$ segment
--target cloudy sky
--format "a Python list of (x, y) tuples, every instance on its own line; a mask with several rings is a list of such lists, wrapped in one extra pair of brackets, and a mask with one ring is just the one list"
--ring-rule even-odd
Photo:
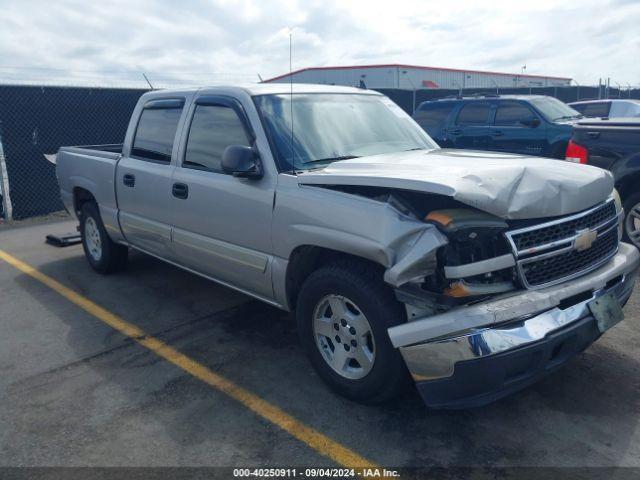
[(611, 77), (611, 84), (640, 85), (640, 0), (528, 1), (462, 1), (392, 0), (385, 1), (333, 0), (305, 1), (287, 0), (86, 0), (0, 0), (0, 81), (20, 80), (118, 84), (140, 79), (142, 70), (158, 84), (196, 84), (258, 80), (287, 72), (289, 31), (294, 31), (294, 69), (310, 66), (397, 63), (517, 72), (526, 64), (528, 73), (572, 77), (582, 84), (597, 84), (599, 77)]

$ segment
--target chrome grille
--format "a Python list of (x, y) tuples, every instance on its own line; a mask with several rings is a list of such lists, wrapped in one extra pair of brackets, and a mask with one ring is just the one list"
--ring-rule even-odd
[(616, 250), (618, 242), (617, 233), (617, 229), (612, 229), (597, 239), (589, 249), (582, 251), (573, 250), (546, 258), (524, 262), (522, 265), (522, 271), (529, 285), (540, 285), (562, 279), (575, 273), (587, 270), (592, 266), (598, 264), (604, 258)]
[(575, 236), (576, 231), (587, 229), (594, 229), (605, 223), (617, 215), (614, 202), (608, 202), (590, 213), (571, 220), (553, 224), (545, 227), (514, 234), (512, 238), (516, 248), (519, 251), (569, 238)]
[[(516, 257), (520, 279), (526, 288), (537, 288), (562, 282), (593, 270), (610, 258), (617, 250), (619, 242), (617, 225), (619, 220), (614, 201), (611, 200), (584, 212), (538, 225), (512, 231), (506, 233)], [(592, 243), (581, 250), (576, 247), (576, 239), (580, 239), (585, 233), (591, 236)]]

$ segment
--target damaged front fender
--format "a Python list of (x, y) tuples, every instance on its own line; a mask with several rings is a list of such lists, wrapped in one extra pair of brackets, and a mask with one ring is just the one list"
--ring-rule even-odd
[[(390, 198), (384, 201), (316, 186), (300, 186), (296, 178), (289, 175), (280, 175), (273, 217), (274, 247), (278, 272), (286, 270), (286, 261), (297, 247), (308, 245), (333, 250), (368, 259), (385, 267), (384, 280), (394, 287), (433, 273), (436, 267), (436, 251), (447, 243), (447, 238), (437, 227), (405, 211)], [(284, 300), (284, 278), (279, 273), (273, 277), (275, 294)]]
[(434, 225), (429, 225), (425, 224), (425, 228), (420, 234), (416, 241), (410, 246), (406, 246), (397, 254), (395, 264), (386, 270), (384, 276), (384, 280), (392, 286), (397, 287), (409, 282), (418, 280), (434, 272), (437, 267), (436, 253), (438, 249), (448, 243), (446, 236), (441, 233)]

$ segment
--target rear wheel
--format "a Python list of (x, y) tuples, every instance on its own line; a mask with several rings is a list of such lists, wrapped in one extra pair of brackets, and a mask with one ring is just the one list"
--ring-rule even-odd
[(636, 193), (627, 198), (624, 203), (625, 218), (624, 223), (624, 234), (623, 239), (628, 242), (633, 243), (636, 247), (640, 248), (640, 193)]
[(303, 284), (297, 302), (296, 316), (301, 342), (319, 376), (334, 390), (347, 398), (366, 403), (380, 403), (395, 397), (408, 384), (409, 376), (399, 351), (392, 346), (386, 329), (407, 320), (403, 308), (395, 298), (392, 291), (382, 280), (380, 272), (375, 266), (355, 260), (328, 265), (311, 274)]
[(94, 202), (87, 202), (82, 205), (80, 212), (80, 230), (83, 248), (87, 259), (92, 268), (98, 272), (105, 274), (115, 272), (124, 268), (126, 264), (128, 256), (128, 248), (113, 242), (107, 234), (97, 206)]

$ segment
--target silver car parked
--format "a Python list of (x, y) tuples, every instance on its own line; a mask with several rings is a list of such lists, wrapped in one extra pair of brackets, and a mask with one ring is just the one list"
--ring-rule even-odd
[(502, 153), (440, 149), (400, 107), (378, 92), (331, 86), (265, 84), (144, 93), (134, 110), (123, 145), (61, 148), (57, 160), (57, 173), (65, 206), (78, 217), (87, 261), (97, 272), (108, 273), (124, 268), (129, 249), (136, 249), (285, 310), (294, 310), (301, 342), (320, 377), (337, 392), (355, 400), (373, 403), (393, 398), (413, 378), (426, 403), (433, 407), (465, 407), (487, 403), (534, 382), (581, 351), (622, 318), (621, 306), (630, 296), (640, 260), (637, 248), (619, 241), (622, 208), (608, 171), (554, 160)]

